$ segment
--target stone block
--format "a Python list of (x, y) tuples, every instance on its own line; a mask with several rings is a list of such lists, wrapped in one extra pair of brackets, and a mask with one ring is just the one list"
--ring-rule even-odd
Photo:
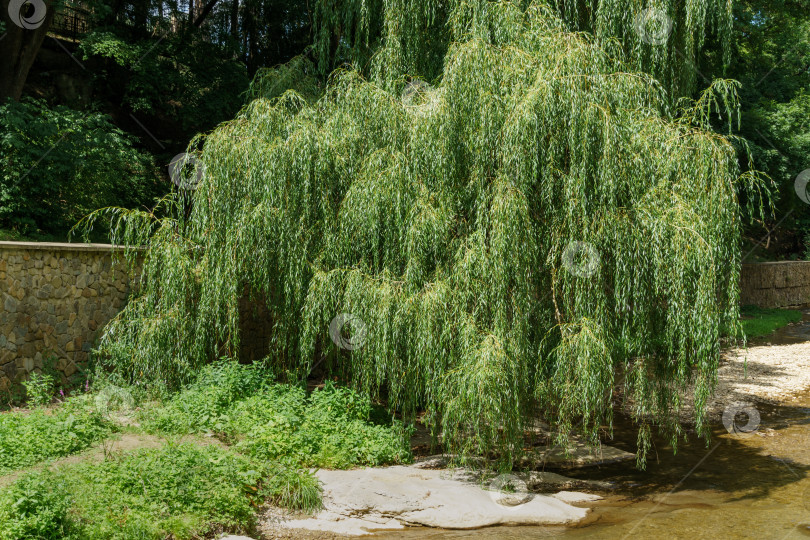
[(64, 370), (65, 376), (69, 377), (78, 371), (78, 368), (74, 362), (69, 362), (66, 366)]

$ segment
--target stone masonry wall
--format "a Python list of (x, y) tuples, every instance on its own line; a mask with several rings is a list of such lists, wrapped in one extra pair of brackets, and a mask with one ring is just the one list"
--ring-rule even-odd
[(753, 304), (763, 308), (775, 308), (791, 306), (800, 306), (810, 304), (810, 261), (786, 261), (784, 262), (775, 262), (743, 264), (741, 271), (741, 305)]
[(0, 394), (10, 391), (32, 371), (57, 370), (64, 384), (75, 381), (79, 367), (88, 360), (88, 353), (103, 326), (123, 307), (131, 282), (124, 261), (113, 262), (113, 246), (102, 244), (75, 244), (0, 242)]
[[(106, 244), (72, 244), (0, 242), (0, 399), (28, 376), (29, 372), (49, 369), (57, 371), (65, 384), (76, 378), (102, 328), (123, 306), (133, 281), (123, 261), (114, 261), (114, 247)], [(752, 304), (767, 308), (810, 304), (810, 262), (787, 262), (744, 264), (741, 273), (741, 305)], [(246, 291), (239, 303), (242, 343), (240, 358), (245, 361), (257, 360), (267, 354), (267, 345), (273, 328), (266, 305), (249, 300)]]

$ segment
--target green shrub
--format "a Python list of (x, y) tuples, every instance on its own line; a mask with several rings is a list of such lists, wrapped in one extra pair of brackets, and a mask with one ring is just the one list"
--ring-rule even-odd
[(271, 386), (272, 372), (257, 365), (241, 365), (234, 362), (222, 361), (204, 367), (195, 382), (171, 399), (165, 407), (152, 413), (149, 423), (154, 431), (180, 434), (209, 431), (223, 432), (230, 421), (229, 413), (234, 404)]
[(54, 384), (54, 380), (52, 376), (43, 374), (31, 373), (28, 380), (22, 383), (26, 389), (26, 396), (29, 404), (37, 406), (49, 404), (53, 396)]
[(71, 502), (68, 492), (58, 487), (58, 483), (51, 472), (26, 474), (0, 493), (0, 540), (19, 540), (23, 539), (60, 540), (77, 537), (72, 535), (75, 525), (70, 518), (69, 513)]
[(108, 371), (97, 365), (87, 381), (87, 389), (93, 391), (95, 401), (109, 397), (107, 408), (113, 410), (121, 408), (127, 409), (138, 406), (151, 401), (162, 401), (169, 398), (170, 394), (165, 385), (160, 381), (147, 381), (139, 380), (131, 381), (116, 372)]
[(404, 428), (398, 421), (389, 426), (370, 424), (371, 403), (368, 398), (354, 391), (327, 383), (323, 390), (316, 390), (306, 400), (302, 399), (300, 409), (295, 409), (281, 401), (260, 396), (237, 405), (232, 426), (234, 436), (245, 435), (236, 446), (250, 455), (264, 459), (278, 459), (291, 455), (303, 465), (333, 468), (349, 468), (360, 465), (377, 465), (406, 461), (409, 455)]
[(159, 449), (141, 450), (98, 465), (83, 463), (62, 474), (65, 482), (75, 494), (75, 511), (83, 518), (85, 538), (96, 539), (165, 538), (169, 536), (177, 539), (198, 537), (218, 530), (237, 532), (249, 531), (255, 523), (255, 508), (269, 498), (291, 507), (308, 510), (320, 508), (320, 490), (312, 474), (282, 469), (280, 474), (271, 467), (252, 462), (249, 458), (216, 446), (203, 447), (190, 444), (168, 445)]
[(322, 509), (321, 486), (316, 476), (307, 470), (303, 470), (281, 463), (272, 466), (270, 474), (265, 480), (264, 494), (275, 504), (282, 507), (305, 512), (313, 512)]
[(152, 158), (136, 149), (131, 138), (113, 125), (104, 114), (78, 111), (62, 106), (49, 107), (44, 101), (25, 99), (19, 102), (0, 103), (0, 227), (14, 229), (23, 234), (54, 233), (64, 239), (69, 228), (87, 213), (105, 205), (138, 206), (149, 201), (168, 186), (161, 187)]
[(26, 467), (47, 459), (61, 457), (83, 450), (110, 433), (113, 427), (91, 405), (85, 396), (70, 399), (65, 405), (55, 409), (38, 409), (28, 412), (9, 412), (0, 414), (0, 473)]
[(231, 451), (215, 446), (204, 447), (190, 444), (169, 444), (159, 449), (145, 449), (113, 458), (100, 464), (86, 462), (62, 468), (55, 473), (25, 476), (0, 493), (0, 540), (36, 538), (79, 538), (83, 540), (180, 539), (199, 538), (220, 531), (249, 532), (255, 524), (255, 508), (268, 499), (297, 510), (314, 510), (320, 508), (320, 486), (312, 474), (281, 466), (262, 465)]
[(201, 447), (185, 444), (138, 451), (100, 464), (83, 463), (61, 475), (75, 495), (76, 512), (83, 517), (85, 537), (102, 539), (164, 538), (171, 534), (175, 538), (189, 538), (207, 533), (216, 523), (232, 531), (244, 530), (252, 525), (255, 518), (249, 495), (251, 486), (256, 487), (262, 475), (247, 459), (216, 447)]
[(150, 430), (163, 433), (182, 434), (201, 432), (213, 432), (226, 442), (235, 443), (237, 449), (251, 456), (265, 460), (291, 460), (301, 466), (315, 466), (337, 468), (403, 462), (409, 458), (405, 428), (398, 421), (388, 425), (377, 425), (369, 421), (373, 406), (368, 398), (350, 389), (337, 387), (329, 381), (323, 390), (316, 390), (309, 395), (299, 386), (272, 383), (269, 372), (259, 367), (243, 366), (233, 362), (224, 362), (206, 368), (195, 383), (176, 395), (162, 407), (148, 413), (143, 424)]

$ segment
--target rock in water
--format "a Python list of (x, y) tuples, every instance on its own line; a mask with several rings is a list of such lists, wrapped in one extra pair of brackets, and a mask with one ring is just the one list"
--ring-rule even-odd
[[(345, 471), (319, 470), (317, 475), (324, 485), (324, 510), (313, 518), (287, 521), (281, 526), (347, 534), (360, 535), (375, 530), (402, 528), (406, 524), (452, 529), (470, 529), (496, 525), (572, 525), (585, 518), (590, 509), (576, 507), (561, 499), (582, 502), (583, 498), (576, 499), (571, 493), (557, 499), (552, 496), (521, 492), (520, 485), (508, 488), (518, 492), (507, 494), (497, 491), (504, 482), (493, 490), (484, 489), (474, 481), (475, 476), (468, 471), (434, 470), (398, 466)], [(519, 504), (508, 504), (515, 499)], [(588, 496), (589, 501), (599, 497)]]
[(635, 454), (607, 445), (601, 445), (596, 450), (583, 442), (575, 440), (567, 451), (559, 446), (548, 447), (542, 446), (534, 448), (539, 457), (534, 465), (553, 468), (568, 469), (609, 464), (624, 461), (630, 461), (636, 459)]

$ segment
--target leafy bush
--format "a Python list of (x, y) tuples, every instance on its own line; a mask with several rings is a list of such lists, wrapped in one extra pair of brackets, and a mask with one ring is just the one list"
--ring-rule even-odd
[(173, 139), (186, 142), (198, 132), (208, 131), (218, 123), (231, 118), (243, 104), (241, 93), (248, 88), (249, 78), (244, 65), (228, 54), (223, 54), (221, 47), (194, 34), (184, 33), (182, 37), (172, 32), (161, 30), (164, 38), (157, 42), (150, 37), (145, 39), (134, 39), (106, 30), (92, 31), (83, 39), (80, 47), (86, 60), (93, 58), (100, 61), (99, 69), (95, 73), (95, 86), (99, 93), (133, 111), (141, 118), (159, 119), (165, 136), (166, 130)]
[(71, 532), (76, 528), (68, 513), (71, 503), (68, 493), (62, 489), (57, 489), (57, 484), (53, 474), (47, 472), (29, 474), (22, 477), (8, 488), (0, 492), (0, 540), (18, 540), (22, 539), (61, 540), (73, 537)]
[(0, 227), (16, 229), (22, 233), (64, 233), (85, 214), (100, 207), (112, 205), (137, 206), (152, 199), (160, 190), (152, 158), (133, 147), (132, 141), (125, 133), (113, 126), (104, 114), (80, 112), (63, 106), (50, 107), (40, 100), (25, 100), (0, 104)]
[(265, 493), (273, 503), (281, 507), (308, 512), (314, 512), (322, 508), (321, 489), (319, 482), (312, 472), (281, 464), (272, 467), (271, 475), (265, 479)]
[(53, 396), (54, 380), (53, 376), (37, 373), (31, 373), (28, 380), (23, 382), (26, 389), (26, 395), (29, 403), (33, 405), (39, 406), (48, 404)]
[(98, 406), (100, 400), (109, 398), (104, 408), (111, 410), (128, 409), (152, 401), (162, 401), (171, 396), (165, 385), (160, 381), (149, 381), (139, 380), (131, 381), (116, 372), (106, 370), (96, 365), (86, 384), (87, 391), (91, 390), (94, 395), (94, 400)]
[(243, 366), (229, 361), (221, 361), (204, 367), (196, 381), (170, 401), (165, 408), (159, 409), (152, 414), (150, 422), (154, 430), (170, 433), (188, 433), (208, 431), (223, 432), (229, 420), (228, 412), (233, 405), (265, 388), (269, 388), (272, 383), (272, 372), (257, 365)]
[(25, 467), (47, 459), (65, 456), (83, 450), (110, 433), (113, 427), (93, 408), (85, 396), (69, 400), (64, 406), (54, 410), (38, 409), (28, 412), (9, 412), (0, 414), (0, 473)]
[[(291, 439), (292, 452), (304, 465), (336, 468), (348, 468), (359, 465), (376, 465), (405, 461), (409, 454), (404, 429), (397, 421), (390, 426), (374, 425), (369, 422), (371, 404), (368, 398), (349, 389), (337, 387), (328, 382), (324, 389), (314, 391), (309, 397), (308, 403), (300, 424), (296, 425), (294, 435), (290, 436), (278, 431), (272, 423), (257, 425), (239, 445), (252, 455), (265, 458), (274, 458), (274, 442)], [(237, 416), (242, 423), (248, 423), (254, 417), (241, 411)]]
[(62, 476), (76, 496), (77, 511), (85, 520), (85, 537), (90, 538), (164, 538), (170, 534), (177, 538), (188, 538), (208, 532), (213, 522), (232, 530), (242, 530), (252, 525), (254, 518), (247, 486), (256, 486), (261, 475), (245, 458), (218, 448), (184, 444), (156, 449), (142, 450), (102, 464), (82, 464)]
[(182, 434), (207, 431), (217, 433), (224, 441), (236, 443), (236, 448), (251, 456), (266, 460), (291, 460), (299, 465), (343, 468), (405, 461), (409, 456), (404, 427), (398, 421), (388, 425), (375, 425), (370, 420), (372, 406), (368, 398), (354, 391), (327, 383), (323, 390), (316, 390), (309, 397), (301, 387), (272, 383), (268, 371), (260, 367), (244, 366), (231, 362), (224, 362), (206, 368), (195, 383), (176, 395), (164, 406), (148, 413), (145, 422), (147, 429), (165, 433)]
[(63, 468), (56, 473), (24, 476), (0, 494), (3, 507), (0, 511), (0, 532), (1, 539), (40, 538), (71, 538), (70, 533), (83, 540), (178, 539), (198, 538), (217, 531), (248, 532), (255, 523), (255, 508), (269, 498), (292, 508), (311, 511), (320, 508), (320, 486), (310, 473), (258, 464), (243, 456), (215, 446), (202, 447), (190, 444), (170, 444), (158, 449), (147, 449), (116, 457), (100, 464), (87, 462)]

